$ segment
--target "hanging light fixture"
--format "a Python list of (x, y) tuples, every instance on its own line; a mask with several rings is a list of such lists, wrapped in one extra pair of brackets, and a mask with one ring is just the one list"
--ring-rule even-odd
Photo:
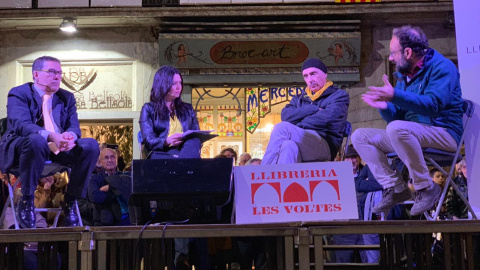
[(63, 21), (60, 25), (60, 30), (61, 30), (65, 32), (76, 32), (77, 30), (77, 24), (76, 20), (72, 19), (63, 19)]

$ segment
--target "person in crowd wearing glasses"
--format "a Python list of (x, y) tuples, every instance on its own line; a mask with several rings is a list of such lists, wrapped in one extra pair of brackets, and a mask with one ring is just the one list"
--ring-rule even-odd
[(411, 215), (419, 215), (434, 206), (441, 193), (441, 188), (432, 181), (421, 148), (432, 148), (455, 152), (463, 130), (462, 119), (463, 112), (462, 107), (463, 103), (458, 70), (454, 64), (434, 49), (430, 48), (426, 34), (418, 27), (404, 26), (394, 29), (390, 44), (390, 51), (389, 60), (397, 66), (395, 76), (397, 80), (395, 88), (390, 84), (387, 75), (383, 76), (383, 86), (375, 87), (371, 86), (362, 98), (366, 104), (379, 110), (380, 114), (387, 123), (386, 130), (367, 128), (357, 129), (352, 136), (353, 145), (362, 158), (369, 166), (374, 176), (384, 189), (382, 201), (371, 210), (376, 213), (387, 212), (398, 203), (411, 199), (411, 194), (405, 183), (390, 166), (385, 155), (390, 152), (396, 152), (407, 168), (415, 190), (415, 202), (411, 209)]
[(47, 160), (57, 162), (71, 166), (70, 179), (64, 199), (65, 226), (78, 226), (79, 220), (76, 214), (76, 199), (85, 196), (87, 182), (95, 166), (99, 153), (99, 147), (97, 141), (91, 138), (82, 138), (76, 108), (76, 101), (73, 93), (60, 88), (62, 77), (62, 68), (59, 60), (49, 56), (43, 56), (34, 61), (32, 67), (33, 81), (13, 88), (8, 92), (7, 109), (7, 129), (0, 142), (0, 170), (8, 172), (12, 167), (19, 166), (21, 185), (23, 195), (18, 204), (16, 214), (21, 228), (35, 228), (34, 192)]

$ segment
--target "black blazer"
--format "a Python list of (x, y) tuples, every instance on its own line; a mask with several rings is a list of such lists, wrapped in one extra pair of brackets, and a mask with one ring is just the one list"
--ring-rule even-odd
[[(13, 165), (15, 153), (14, 152), (16, 145), (19, 141), (18, 139), (32, 134), (38, 134), (39, 131), (44, 129), (42, 110), (42, 99), (33, 87), (33, 83), (27, 83), (11, 89), (8, 94), (7, 109), (7, 129), (0, 142), (0, 170), (5, 173)], [(79, 139), (81, 135), (76, 107), (76, 101), (73, 93), (63, 89), (59, 89), (52, 97), (52, 108), (54, 120), (61, 132), (71, 132), (76, 134)]]

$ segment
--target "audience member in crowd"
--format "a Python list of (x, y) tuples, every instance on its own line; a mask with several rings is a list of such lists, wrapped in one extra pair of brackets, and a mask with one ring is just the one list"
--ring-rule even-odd
[[(68, 182), (67, 175), (66, 173), (59, 173), (41, 178), (38, 183), (37, 188), (34, 194), (35, 198), (34, 203), (36, 208), (59, 208), (63, 199), (63, 195)], [(42, 213), (46, 219), (48, 224), (51, 226), (55, 219), (56, 213), (52, 212)]]
[(66, 226), (79, 226), (79, 220), (75, 210), (77, 206), (77, 198), (84, 197), (88, 180), (95, 166), (99, 152), (98, 142), (91, 138), (82, 138), (76, 108), (76, 100), (73, 93), (60, 88), (63, 73), (60, 61), (54, 57), (44, 56), (35, 60), (32, 65), (33, 83), (27, 83), (13, 88), (8, 92), (7, 111), (8, 128), (0, 145), (0, 170), (7, 171), (12, 167), (19, 166), (23, 197), (19, 202), (16, 215), (22, 228), (35, 228), (34, 192), (47, 160), (57, 162), (71, 166), (70, 180), (66, 191), (64, 209)]
[(460, 166), (460, 165), (462, 161), (458, 161), (460, 162), (456, 163), (455, 167), (454, 176), (456, 177), (462, 174), (462, 170)]
[(320, 60), (313, 57), (304, 62), (301, 68), (304, 80), (308, 87), (298, 95), (293, 97), (290, 102), (281, 111), (281, 122), (276, 124), (273, 129), (261, 164), (283, 164), (313, 161), (325, 161), (334, 159), (342, 143), (349, 103), (349, 97), (348, 93), (334, 86), (332, 82), (327, 79), (327, 66)]
[[(14, 211), (13, 211), (11, 206), (10, 206), (6, 209), (5, 210), (5, 214), (3, 222), (3, 229), (15, 229), (15, 222)], [(19, 201), (22, 197), (22, 193), (21, 188), (16, 186), (16, 180), (15, 178), (12, 182), (14, 195), (13, 197), (14, 205), (17, 206)], [(48, 226), (46, 220), (39, 212), (35, 212), (36, 218), (36, 228), (47, 228)], [(18, 218), (17, 221), (18, 223)]]
[(393, 30), (390, 46), (390, 54), (389, 59), (396, 67), (395, 77), (397, 81), (394, 88), (390, 83), (387, 75), (383, 76), (383, 86), (370, 86), (368, 91), (362, 97), (363, 101), (371, 107), (378, 109), (381, 115), (387, 123), (386, 130), (367, 128), (359, 128), (352, 135), (352, 142), (362, 158), (369, 166), (378, 181), (384, 188), (383, 200), (372, 210), (376, 213), (387, 212), (398, 203), (411, 199), (411, 192), (406, 188), (405, 181), (391, 168), (385, 155), (390, 152), (396, 152), (408, 169), (415, 191), (415, 202), (410, 211), (413, 216), (421, 214), (434, 206), (441, 194), (441, 188), (432, 181), (422, 151), (422, 147), (428, 147), (455, 152), (463, 130), (462, 118), (463, 112), (462, 107), (463, 103), (458, 70), (452, 62), (430, 47), (426, 35), (419, 27), (403, 26)]
[[(38, 269), (38, 242), (25, 242), (23, 250), (23, 269), (28, 270), (34, 270)], [(12, 208), (13, 207), (9, 207), (5, 210), (3, 224), (2, 229), (14, 229), (15, 225), (14, 216), (15, 214)], [(35, 212), (36, 220), (36, 228), (47, 228), (48, 226), (46, 219), (38, 212)], [(14, 204), (16, 205), (22, 196), (21, 189), (19, 188), (14, 188)], [(62, 261), (61, 260), (60, 254), (57, 253), (56, 260), (57, 258), (57, 269), (60, 269)], [(43, 254), (49, 254), (48, 253)]]
[(229, 147), (230, 148), (225, 148), (221, 150), (220, 155), (224, 155), (229, 158), (233, 158), (235, 164), (238, 159), (237, 153), (234, 149)]
[(117, 153), (114, 149), (106, 148), (100, 152), (100, 160), (103, 168), (103, 172), (96, 174), (92, 174), (88, 188), (88, 193), (89, 199), (95, 204), (94, 220), (94, 224), (98, 226), (123, 225), (129, 225), (128, 207), (127, 202), (131, 191), (130, 173), (125, 174), (117, 169)]
[[(468, 218), (468, 209), (466, 205), (457, 193), (454, 188), (450, 186), (447, 194), (445, 200), (446, 218), (451, 219), (464, 219)], [(457, 177), (452, 180), (457, 186), (462, 193), (465, 198), (468, 199), (467, 174), (467, 168), (465, 159), (463, 159), (459, 162), (459, 166), (461, 173)]]
[(247, 162), (251, 159), (252, 159), (252, 156), (248, 153), (242, 153), (240, 156), (238, 164), (240, 166), (246, 165)]
[[(239, 263), (242, 269), (247, 269), (255, 267), (255, 269), (267, 269), (267, 259), (273, 257), (270, 255), (275, 254), (274, 247), (274, 240), (270, 237), (253, 238), (251, 237), (236, 237), (234, 243), (235, 241), (239, 254)], [(262, 160), (257, 158), (252, 158), (247, 161), (245, 165), (261, 165)]]
[(444, 185), (445, 187), (446, 178), (445, 180), (445, 175), (440, 171), (436, 168), (432, 168), (429, 173), (431, 178), (432, 178), (432, 181), (438, 185), (443, 189)]
[[(367, 163), (360, 171), (355, 179), (355, 187), (357, 194), (357, 198), (359, 197), (358, 194), (361, 194), (360, 198), (358, 202), (359, 212), (359, 216), (360, 220), (365, 220), (365, 208), (366, 200), (368, 193), (383, 190), (382, 186), (379, 184), (368, 167)], [(365, 250), (366, 263), (378, 263), (380, 256), (380, 250)], [(380, 242), (378, 234), (362, 234), (364, 245), (378, 245)], [(402, 209), (399, 205), (393, 208), (396, 211), (391, 211), (389, 217), (386, 219), (398, 219), (393, 215), (398, 213), (398, 208)], [(367, 219), (376, 219), (375, 215), (372, 217), (367, 217)]]
[[(23, 270), (34, 270), (38, 269), (38, 242), (24, 242), (23, 261)], [(15, 214), (12, 208), (8, 207), (5, 211), (4, 219), (2, 226), (3, 229), (15, 229), (14, 214)], [(46, 219), (39, 212), (35, 212), (36, 218), (36, 228), (47, 228), (48, 226)], [(14, 204), (17, 205), (18, 201), (22, 197), (21, 188), (14, 188)], [(62, 260), (60, 254), (57, 253), (57, 269), (61, 269)], [(48, 254), (47, 252), (43, 254)]]
[(253, 158), (249, 160), (245, 165), (261, 165), (262, 159), (257, 158)]
[(139, 122), (144, 145), (148, 153), (148, 158), (200, 158), (201, 140), (195, 137), (186, 140), (182, 138), (183, 133), (189, 130), (199, 130), (198, 120), (191, 104), (185, 103), (181, 100), (181, 95), (183, 88), (183, 80), (180, 71), (175, 68), (168, 66), (162, 66), (155, 74), (152, 87), (150, 94), (150, 102), (144, 104), (142, 108)]
[[(361, 160), (359, 156), (353, 147), (353, 145), (349, 145), (346, 150), (345, 155), (345, 161), (351, 162), (354, 177), (354, 181), (356, 182), (360, 171), (363, 167)], [(362, 234), (337, 234), (333, 236), (334, 244), (339, 245), (364, 245), (364, 240)], [(354, 250), (336, 250), (335, 253), (336, 263), (345, 263), (354, 262)], [(363, 217), (363, 209), (360, 205), (364, 193), (356, 191), (359, 217)], [(367, 262), (367, 259), (365, 250), (360, 250), (360, 258), (362, 262)]]

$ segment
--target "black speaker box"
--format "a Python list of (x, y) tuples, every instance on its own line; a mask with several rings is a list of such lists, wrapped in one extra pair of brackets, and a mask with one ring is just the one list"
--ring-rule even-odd
[(132, 194), (129, 200), (129, 213), (132, 224), (159, 223), (182, 223), (199, 224), (230, 223), (233, 204), (233, 160), (229, 158), (218, 158), (216, 159), (156, 159), (134, 160), (132, 164)]

